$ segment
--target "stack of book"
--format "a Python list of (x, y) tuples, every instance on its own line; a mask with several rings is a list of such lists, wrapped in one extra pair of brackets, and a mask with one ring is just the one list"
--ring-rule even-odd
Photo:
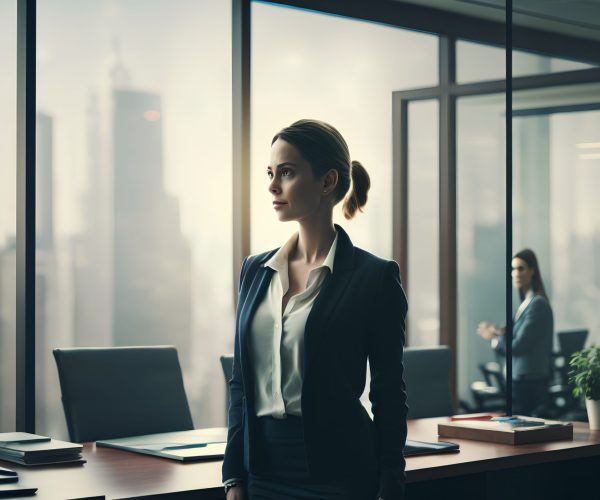
[(12, 432), (10, 433), (0, 433), (0, 460), (3, 460), (27, 466), (72, 463), (86, 463), (81, 455), (83, 447), (79, 444), (61, 441), (33, 434), (18, 432)]
[(23, 487), (15, 484), (19, 480), (17, 471), (6, 468), (0, 466), (0, 498), (10, 498), (33, 495), (37, 492), (37, 488), (33, 487)]
[(571, 423), (523, 416), (498, 417), (477, 415), (469, 419), (468, 415), (460, 418), (452, 418), (447, 422), (438, 424), (438, 432), (439, 436), (492, 442), (515, 445), (561, 440), (573, 440), (573, 427)]

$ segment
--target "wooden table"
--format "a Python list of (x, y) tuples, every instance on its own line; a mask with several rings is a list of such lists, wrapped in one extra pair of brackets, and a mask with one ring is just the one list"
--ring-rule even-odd
[[(458, 453), (407, 458), (407, 500), (413, 500), (442, 498), (448, 500), (455, 498), (481, 500), (575, 498), (591, 487), (597, 489), (596, 478), (600, 471), (600, 432), (590, 432), (586, 424), (576, 423), (574, 440), (539, 444), (514, 446), (455, 439), (450, 441), (459, 443), (462, 450)], [(221, 461), (185, 463), (106, 448), (96, 448), (94, 444), (85, 444), (84, 456), (88, 462), (82, 466), (50, 466), (39, 468), (27, 468), (0, 462), (1, 465), (17, 469), (20, 476), (19, 485), (38, 487), (37, 499), (46, 500), (81, 498), (119, 499), (157, 496), (161, 498), (211, 500), (222, 499), (223, 495), (220, 481)], [(437, 423), (446, 419), (436, 418), (409, 421), (409, 437), (414, 440), (437, 441)]]
[[(590, 431), (587, 423), (574, 423), (574, 439), (570, 441), (560, 441), (516, 446), (449, 438), (438, 438), (460, 444), (461, 451), (455, 454), (414, 457), (407, 458), (407, 500), (459, 499), (515, 500), (600, 498), (600, 491), (595, 495), (589, 495), (590, 488), (598, 490), (595, 480), (600, 473), (600, 431)], [(437, 423), (446, 419), (437, 418), (409, 421), (409, 435), (412, 440), (434, 441), (437, 437)]]

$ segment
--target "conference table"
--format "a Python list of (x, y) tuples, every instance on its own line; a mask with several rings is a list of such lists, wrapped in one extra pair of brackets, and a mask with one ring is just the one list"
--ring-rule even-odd
[[(514, 446), (460, 439), (447, 439), (460, 445), (459, 453), (407, 457), (407, 500), (445, 498), (498, 500), (503, 499), (600, 498), (600, 494), (583, 496), (586, 491), (599, 489), (595, 480), (600, 471), (600, 431), (590, 431), (587, 423), (574, 423), (574, 440)], [(92, 443), (85, 443), (83, 454), (87, 464), (73, 466), (65, 465), (28, 468), (0, 461), (0, 466), (16, 469), (20, 477), (18, 485), (39, 488), (35, 497), (40, 500), (89, 499), (117, 499), (150, 498), (216, 500), (224, 497), (220, 479), (221, 460), (185, 463), (113, 449), (97, 447)], [(409, 439), (425, 441), (438, 441), (437, 424), (448, 419), (444, 417), (412, 420), (408, 423)]]

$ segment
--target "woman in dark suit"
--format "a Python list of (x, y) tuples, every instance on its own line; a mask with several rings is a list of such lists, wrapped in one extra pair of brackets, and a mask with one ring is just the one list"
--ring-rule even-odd
[[(553, 340), (553, 313), (545, 289), (535, 253), (529, 249), (524, 249), (516, 254), (511, 261), (513, 285), (518, 289), (521, 303), (514, 317), (512, 342), (513, 368), (512, 390), (513, 394), (513, 414), (529, 416), (536, 416), (539, 411), (543, 411), (543, 406), (547, 399)], [(477, 333), (485, 339), (491, 341), (492, 349), (505, 356), (506, 342), (503, 328), (499, 328), (487, 322), (483, 322), (479, 324)]]
[[(230, 385), (229, 434), (222, 471), (228, 500), (311, 500), (368, 500), (379, 498), (398, 500), (404, 498), (404, 461), (402, 453), (406, 438), (406, 401), (402, 361), (407, 304), (396, 262), (384, 260), (354, 246), (343, 229), (331, 221), (334, 205), (343, 200), (343, 211), (348, 220), (365, 205), (371, 180), (360, 162), (351, 162), (346, 142), (334, 127), (316, 120), (301, 120), (280, 131), (272, 140), (271, 157), (267, 172), (273, 207), (280, 221), (298, 221), (298, 232), (279, 249), (246, 258), (242, 266), (237, 314), (233, 373)], [(374, 417), (373, 421), (359, 400), (365, 385), (368, 359), (371, 372), (370, 398)]]

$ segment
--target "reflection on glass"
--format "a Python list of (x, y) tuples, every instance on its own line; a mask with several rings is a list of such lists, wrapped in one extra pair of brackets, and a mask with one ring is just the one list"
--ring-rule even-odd
[(37, 226), (37, 431), (55, 436), (66, 436), (56, 370), (50, 351), (55, 347), (171, 344), (177, 346), (192, 413), (197, 426), (224, 425), (224, 384), (218, 360), (220, 354), (232, 351), (233, 321), (231, 258), (231, 62), (230, 3), (214, 0), (178, 2), (176, 9), (166, 1), (152, 0), (141, 5), (123, 1), (83, 3), (76, 0), (44, 0), (38, 2)]
[(408, 275), (410, 310), (408, 329), (409, 342), (411, 346), (430, 346), (439, 344), (439, 202), (438, 115), (438, 100), (434, 101), (417, 101), (409, 104), (409, 138), (408, 157), (409, 170), (408, 177), (409, 187), (408, 260), (409, 264)]
[(479, 365), (495, 361), (502, 367), (505, 359), (496, 356), (490, 347), (490, 342), (478, 337), (476, 333), (478, 325), (483, 320), (498, 325), (505, 324), (505, 137), (505, 115), (504, 94), (482, 97), (462, 98), (457, 101), (457, 226), (458, 318), (458, 350), (457, 371), (459, 399), (473, 404), (470, 385), (474, 381), (483, 379)]
[[(600, 318), (597, 313), (600, 296), (600, 267), (597, 262), (600, 251), (600, 202), (596, 191), (600, 182), (600, 112), (592, 108), (586, 111), (545, 113), (516, 116), (513, 121), (515, 141), (514, 154), (515, 204), (514, 223), (515, 245), (533, 247), (539, 255), (540, 264), (554, 312), (555, 332), (571, 330), (589, 330), (588, 343), (600, 343)], [(588, 94), (588, 88), (572, 86), (562, 90), (571, 98), (576, 98), (578, 94)], [(548, 409), (558, 416), (569, 418), (561, 413), (574, 409), (554, 405)], [(556, 350), (561, 347), (555, 342)]]
[[(552, 359), (553, 329), (553, 315), (548, 296), (545, 289), (541, 271), (535, 252), (528, 248), (516, 251), (511, 260), (511, 272), (512, 284), (517, 293), (519, 304), (512, 319), (511, 353), (512, 359), (512, 412), (517, 415), (532, 416), (545, 416), (545, 407), (550, 379), (550, 366)], [(502, 356), (507, 356), (509, 344), (505, 328), (486, 322), (480, 322), (477, 332), (484, 340), (490, 340), (493, 351)]]
[[(484, 80), (503, 80), (505, 76), (505, 51), (503, 47), (498, 47), (477, 43), (458, 40), (456, 46), (457, 53), (456, 62), (457, 83), (465, 83)], [(587, 69), (595, 66), (584, 63), (565, 59), (549, 57), (517, 50), (513, 50), (513, 77)]]
[(16, 100), (16, 55), (17, 51), (16, 42), (16, 1), (12, 0), (0, 2), (0, 67), (3, 68), (0, 80), (0, 431), (10, 431), (15, 429), (16, 393), (15, 379), (16, 361), (16, 226)]
[[(347, 228), (354, 244), (386, 258), (392, 257), (391, 225), (392, 221), (392, 91), (437, 84), (437, 37), (367, 22), (253, 2), (252, 7), (252, 225), (251, 249), (254, 253), (279, 246), (297, 229), (294, 225), (278, 223), (272, 211), (266, 174), (272, 137), (280, 129), (301, 118), (321, 119), (334, 125), (349, 142), (351, 157), (364, 165), (371, 177), (371, 189), (365, 211), (350, 222), (344, 219), (338, 205), (333, 220)], [(272, 29), (289, 26), (294, 29)]]

